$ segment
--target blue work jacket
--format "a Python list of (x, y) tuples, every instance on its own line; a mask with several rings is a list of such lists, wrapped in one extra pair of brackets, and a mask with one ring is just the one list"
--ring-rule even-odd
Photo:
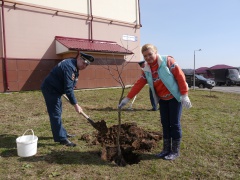
[(79, 72), (79, 71), (77, 68), (77, 60), (73, 58), (68, 58), (70, 59), (66, 59), (60, 62), (53, 68), (49, 74), (45, 79), (42, 85), (42, 87), (47, 87), (47, 89), (53, 90), (52, 93), (59, 94), (60, 96), (64, 94), (66, 94), (69, 99), (70, 103), (74, 105), (75, 104), (77, 104), (77, 101), (74, 95), (74, 87), (75, 87), (78, 80)]

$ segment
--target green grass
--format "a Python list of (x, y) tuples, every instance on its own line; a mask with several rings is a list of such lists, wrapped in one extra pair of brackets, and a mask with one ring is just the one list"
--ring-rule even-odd
[[(100, 145), (91, 145), (79, 139), (85, 133), (91, 134), (95, 131), (85, 119), (74, 111), (74, 108), (63, 99), (63, 123), (68, 132), (78, 135), (71, 140), (78, 145), (73, 148), (66, 147), (53, 142), (48, 116), (42, 95), (39, 91), (4, 94), (0, 94), (0, 117), (1, 121), (0, 132), (0, 179), (94, 179), (225, 179), (240, 179), (240, 99), (240, 95), (227, 93), (211, 92), (210, 96), (208, 91), (190, 90), (189, 95), (194, 107), (189, 110), (184, 109), (182, 116), (182, 125), (183, 135), (181, 147), (181, 156), (173, 162), (155, 158), (155, 154), (161, 151), (162, 147), (162, 142), (151, 152), (142, 154), (140, 163), (123, 167), (116, 166), (114, 163), (102, 161), (98, 154), (101, 150)], [(121, 89), (102, 89), (100, 90), (81, 90), (75, 92), (76, 96), (85, 112), (95, 121), (105, 120), (108, 127), (118, 124), (117, 119), (117, 105), (121, 93)], [(151, 108), (148, 93), (148, 87), (145, 87), (138, 95), (133, 106), (134, 111), (122, 111), (122, 122), (136, 122), (138, 126), (150, 131), (162, 131), (159, 119), (159, 112), (146, 111)], [(26, 158), (17, 157), (16, 138), (22, 135), (28, 129), (33, 129), (35, 134), (39, 138), (38, 143), (38, 153), (34, 156)], [(127, 88), (126, 93), (130, 91)], [(126, 108), (131, 104), (129, 103)]]

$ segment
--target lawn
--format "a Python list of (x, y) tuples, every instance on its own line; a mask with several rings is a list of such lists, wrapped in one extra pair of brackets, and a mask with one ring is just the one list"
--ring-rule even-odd
[[(190, 90), (189, 95), (194, 107), (189, 110), (183, 109), (182, 120), (183, 135), (181, 147), (181, 156), (173, 162), (155, 158), (155, 154), (161, 151), (162, 147), (162, 141), (150, 152), (140, 154), (141, 161), (137, 164), (129, 165), (122, 167), (118, 166), (114, 163), (101, 160), (99, 153), (101, 150), (101, 145), (94, 145), (80, 139), (83, 134), (92, 134), (96, 131), (84, 118), (75, 112), (73, 107), (63, 98), (63, 123), (68, 132), (77, 136), (72, 139), (78, 146), (71, 148), (54, 143), (52, 138), (48, 116), (43, 97), (40, 91), (0, 94), (0, 162), (1, 166), (0, 173), (0, 179), (95, 179), (225, 179), (240, 179), (240, 98), (239, 94), (226, 93), (195, 90)], [(118, 124), (117, 117), (117, 106), (122, 89), (100, 89), (98, 90), (84, 90), (76, 91), (75, 94), (83, 109), (93, 120), (98, 121), (102, 120), (106, 121), (108, 127)], [(133, 105), (134, 111), (122, 111), (122, 123), (132, 122), (136, 122), (139, 127), (149, 131), (162, 131), (159, 119), (159, 112), (146, 111), (150, 108), (148, 90), (146, 86), (138, 95)], [(38, 138), (38, 153), (34, 156), (26, 158), (17, 156), (16, 138), (22, 135), (28, 129), (32, 129)], [(130, 90), (127, 88), (125, 94)], [(126, 107), (130, 106), (130, 102)]]

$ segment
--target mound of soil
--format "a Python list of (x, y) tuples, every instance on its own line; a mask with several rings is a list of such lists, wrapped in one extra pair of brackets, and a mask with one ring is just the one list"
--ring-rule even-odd
[(126, 124), (121, 124), (120, 128), (120, 132), (119, 141), (121, 152), (121, 157), (119, 156), (117, 144), (118, 125), (113, 125), (112, 127), (108, 128), (106, 133), (102, 133), (101, 130), (92, 137), (87, 134), (83, 135), (81, 139), (94, 144), (101, 144), (102, 146), (101, 159), (108, 161), (113, 161), (119, 165), (124, 166), (127, 164), (137, 164), (140, 160), (139, 153), (144, 152), (148, 152), (152, 150), (156, 146), (158, 141), (162, 139), (162, 136), (160, 132), (152, 132), (146, 131), (139, 127), (138, 128), (136, 123), (124, 123)]

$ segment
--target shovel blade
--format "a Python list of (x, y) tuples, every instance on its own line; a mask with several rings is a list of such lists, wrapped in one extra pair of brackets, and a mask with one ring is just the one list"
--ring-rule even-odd
[(106, 122), (103, 120), (99, 122), (95, 122), (91, 119), (89, 118), (87, 119), (90, 124), (97, 130), (101, 133), (104, 134), (108, 132), (108, 129), (106, 125)]

